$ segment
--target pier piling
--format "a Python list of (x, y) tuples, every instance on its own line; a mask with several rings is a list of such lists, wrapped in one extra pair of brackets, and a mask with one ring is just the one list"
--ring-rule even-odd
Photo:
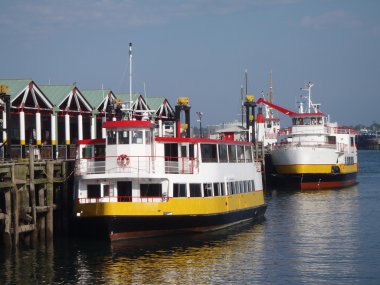
[[(54, 227), (54, 220), (60, 229), (67, 229), (68, 225), (62, 225), (62, 223), (68, 223), (70, 214), (68, 211), (70, 202), (68, 198), (68, 194), (64, 192), (70, 189), (67, 185), (68, 181), (67, 172), (68, 161), (64, 160), (42, 160), (34, 158), (34, 152), (32, 147), (30, 147), (29, 159), (25, 159), (16, 161), (9, 161), (0, 163), (0, 247), (13, 248), (17, 247), (21, 243), (27, 245), (33, 245), (37, 242), (49, 242), (53, 239)], [(59, 209), (59, 215), (55, 219), (53, 214), (55, 209)], [(67, 215), (65, 218), (61, 215)]]

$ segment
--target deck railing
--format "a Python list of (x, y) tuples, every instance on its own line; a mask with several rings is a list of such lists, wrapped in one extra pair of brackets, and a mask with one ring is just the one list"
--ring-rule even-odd
[(195, 174), (198, 170), (198, 163), (194, 158), (184, 157), (169, 157), (147, 156), (128, 156), (127, 158), (121, 159), (115, 155), (110, 157), (94, 157), (78, 159), (76, 161), (76, 175), (100, 174), (121, 173), (126, 173), (134, 175), (153, 174)]
[(124, 202), (144, 203), (161, 202), (167, 202), (169, 198), (166, 196), (107, 196), (103, 197), (81, 198), (77, 198), (77, 204), (101, 203)]

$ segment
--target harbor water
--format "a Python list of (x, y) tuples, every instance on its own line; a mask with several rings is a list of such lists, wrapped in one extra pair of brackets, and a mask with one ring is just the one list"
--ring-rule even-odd
[(15, 251), (7, 252), (0, 248), (0, 284), (253, 284), (380, 284), (380, 151), (359, 151), (359, 164), (358, 185), (344, 189), (303, 192), (280, 189), (268, 189), (266, 196), (268, 207), (265, 221), (259, 224), (249, 223), (225, 230), (211, 233), (139, 240), (120, 243), (110, 244), (98, 241), (89, 241), (77, 238), (56, 238), (52, 244), (31, 249), (19, 248)]

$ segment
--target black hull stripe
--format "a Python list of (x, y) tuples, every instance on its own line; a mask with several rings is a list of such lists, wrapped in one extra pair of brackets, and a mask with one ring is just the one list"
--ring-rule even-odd
[(152, 216), (138, 216), (84, 217), (78, 218), (76, 222), (78, 229), (83, 229), (85, 226), (86, 232), (81, 234), (90, 235), (95, 238), (108, 239), (112, 241), (124, 239), (145, 237), (187, 232), (201, 232), (215, 230), (223, 228), (248, 220), (263, 218), (266, 210), (266, 204), (262, 206), (226, 213), (211, 215), (188, 215), (178, 216), (174, 215)]
[(271, 174), (269, 180), (273, 184), (277, 186), (294, 187), (300, 189), (319, 189), (341, 187), (345, 187), (356, 184), (356, 179), (357, 173), (346, 173), (344, 174), (340, 173), (338, 174)]

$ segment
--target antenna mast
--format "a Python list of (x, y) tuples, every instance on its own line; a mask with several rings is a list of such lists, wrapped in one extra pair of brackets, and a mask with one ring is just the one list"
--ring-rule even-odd
[(241, 118), (242, 128), (244, 125), (244, 96), (243, 85), (241, 85)]
[(270, 103), (273, 103), (272, 87), (272, 69), (270, 72), (270, 81), (269, 100)]
[(248, 81), (247, 72), (247, 68), (245, 71), (245, 95), (248, 95)]
[(129, 43), (129, 79), (130, 91), (129, 89), (130, 97), (130, 102), (129, 106), (130, 112), (129, 116), (131, 120), (132, 116), (132, 43)]

